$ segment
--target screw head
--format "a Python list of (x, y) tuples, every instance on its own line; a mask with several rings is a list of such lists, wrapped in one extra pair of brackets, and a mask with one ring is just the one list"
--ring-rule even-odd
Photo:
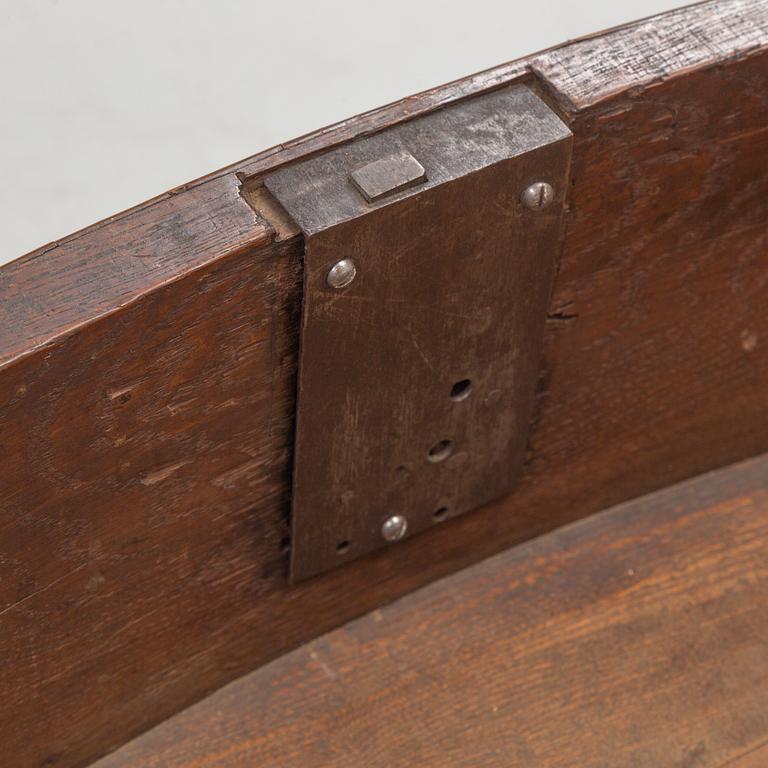
[(524, 190), (521, 196), (521, 201), (526, 208), (533, 210), (542, 210), (547, 207), (553, 202), (555, 195), (553, 187), (549, 183), (540, 181), (532, 184)]
[(407, 530), (407, 521), (405, 517), (401, 515), (393, 515), (384, 522), (381, 530), (383, 538), (387, 541), (392, 542), (399, 540), (404, 536)]
[(327, 277), (327, 284), (332, 288), (337, 289), (341, 289), (346, 287), (352, 283), (356, 276), (356, 267), (354, 263), (351, 259), (342, 259), (333, 266), (329, 271)]

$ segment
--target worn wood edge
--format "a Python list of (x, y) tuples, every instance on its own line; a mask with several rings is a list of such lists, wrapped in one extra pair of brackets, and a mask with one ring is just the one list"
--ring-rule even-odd
[[(157, 290), (161, 290), (188, 277), (204, 271), (209, 267), (209, 262), (204, 262), (196, 265), (186, 272), (168, 277), (136, 293), (117, 305), (94, 315), (64, 330), (53, 338), (31, 346), (14, 356), (10, 356), (6, 359), (0, 358), (0, 377), (8, 369), (30, 356), (36, 354), (95, 323), (106, 319), (123, 309), (138, 303)], [(237, 257), (249, 251), (265, 247), (274, 241), (274, 232), (270, 231), (267, 235), (252, 242), (245, 243), (226, 253), (217, 255), (216, 261), (233, 257)], [(289, 239), (284, 237), (281, 242)]]
[[(457, 101), (519, 82), (532, 82), (553, 95), (555, 101), (565, 113), (564, 118), (626, 91), (647, 86), (678, 76), (684, 76), (693, 69), (702, 69), (757, 53), (768, 46), (768, 2), (764, 0), (705, 0), (664, 13), (651, 16), (584, 36), (422, 92), (345, 120), (279, 145), (229, 168), (244, 180), (346, 142), (381, 131), (399, 122), (434, 111)], [(743, 47), (725, 50), (714, 45), (708, 46), (708, 55), (700, 58), (695, 65), (683, 62), (685, 48), (679, 45), (667, 62), (668, 71), (665, 76), (652, 69), (640, 69), (625, 78), (620, 88), (615, 85), (615, 72), (594, 68), (585, 72), (585, 52), (595, 53), (594, 44), (599, 43), (601, 51), (606, 49), (624, 54), (622, 61), (645, 43), (650, 52), (666, 53), (670, 42), (687, 29), (689, 16), (693, 15), (703, 33), (716, 26), (720, 16), (732, 6), (755, 15), (748, 22), (754, 29), (752, 38), (742, 38)], [(589, 97), (580, 97), (577, 91), (589, 85)], [(574, 67), (576, 77), (570, 78), (570, 67)]]
[[(337, 708), (336, 698), (328, 692), (338, 676), (323, 660), (333, 648), (354, 643), (359, 629), (368, 641), (378, 633), (395, 632), (387, 626), (423, 604), (427, 607), (448, 601), (460, 606), (466, 598), (464, 589), (498, 572), (507, 578), (494, 578), (497, 588), (534, 590), (541, 581), (545, 588), (558, 567), (565, 570), (574, 559), (585, 558), (583, 549), (604, 554), (606, 564), (583, 576), (593, 587), (582, 594), (584, 602), (600, 601), (600, 568), (615, 569), (614, 560), (622, 549), (616, 544), (619, 532), (627, 539), (624, 549), (631, 549), (631, 542), (646, 545), (655, 539), (667, 546), (671, 535), (682, 539), (681, 530), (703, 516), (716, 517), (719, 509), (743, 513), (745, 502), (767, 513), (764, 480), (768, 471), (768, 454), (709, 472), (621, 504), (564, 526), (435, 581), (353, 620), (279, 657), (260, 668), (232, 682), (97, 761), (92, 768), (132, 768), (157, 765), (176, 766), (240, 765), (239, 759), (252, 759), (260, 744), (261, 710), (234, 705), (243, 691), (272, 704), (279, 716), (291, 692), (285, 685), (302, 687), (311, 697), (313, 688), (305, 688), (302, 669), (315, 681), (320, 701), (329, 697), (329, 709)], [(768, 753), (763, 741), (715, 763), (702, 761), (708, 768), (757, 767)], [(641, 574), (647, 563), (638, 560), (639, 575), (633, 568), (625, 574), (626, 586), (618, 595), (627, 607), (644, 580), (658, 590), (654, 573)], [(233, 741), (230, 749), (222, 749), (219, 742), (230, 734), (227, 725), (247, 727), (248, 720), (254, 723), (253, 732), (239, 745)], [(292, 766), (301, 753), (299, 744), (281, 756)], [(337, 666), (338, 675), (346, 675), (356, 662), (351, 658), (348, 665)], [(409, 678), (408, 659), (404, 657), (399, 670)], [(211, 753), (192, 751), (206, 745), (210, 737)], [(669, 767), (679, 764), (671, 753)], [(382, 722), (385, 732), (396, 726)], [(361, 715), (353, 706), (349, 717)], [(507, 577), (507, 570), (516, 574), (518, 578)], [(670, 634), (676, 631), (674, 623), (669, 625)], [(370, 699), (375, 708), (378, 697)], [(586, 619), (576, 622), (581, 628)]]
[(260, 179), (251, 179), (243, 184), (241, 194), (251, 207), (265, 220), (269, 222), (274, 231), (276, 240), (282, 242), (301, 235), (300, 229), (278, 201), (266, 190)]
[[(768, 46), (768, 3), (764, 0), (711, 0), (595, 33), (411, 96), (276, 146), (230, 166), (173, 189), (150, 200), (40, 248), (0, 267), (0, 320), (5, 320), (7, 339), (0, 335), (0, 366), (54, 342), (56, 338), (105, 315), (162, 284), (150, 272), (144, 276), (146, 284), (129, 293), (123, 285), (102, 297), (100, 309), (62, 291), (50, 293), (27, 276), (33, 262), (55, 258), (64, 248), (83, 249), (96, 246), (95, 253), (89, 258), (88, 273), (72, 280), (72, 294), (88, 279), (100, 280), (105, 269), (133, 245), (130, 239), (112, 230), (133, 217), (157, 215), (162, 220), (161, 205), (177, 197), (182, 204), (193, 191), (206, 184), (242, 182), (277, 167), (472, 96), (516, 82), (538, 78), (541, 89), (549, 93), (566, 112), (577, 112), (622, 91), (647, 86), (651, 83), (755, 53)], [(701, 35), (714, 28), (730, 13), (738, 13), (751, 32), (738, 37), (738, 45), (724, 48), (707, 42), (707, 52), (692, 63), (685, 60), (685, 45), (678, 45), (665, 61), (666, 72), (659, 72), (657, 65), (636, 68), (617, 81), (616, 72), (588, 65), (598, 40), (600, 50), (623, 52), (622, 63), (626, 69), (629, 55), (635, 55), (639, 45), (645, 45), (648, 53), (662, 55), (693, 19)], [(201, 263), (186, 256), (187, 242), (174, 242), (173, 272), (162, 275), (163, 282), (196, 268)], [(56, 308), (63, 303), (77, 304), (79, 316), (65, 327), (55, 324)], [(251, 239), (242, 246), (267, 245), (272, 235), (266, 221), (256, 221)], [(32, 343), (10, 329), (20, 330), (40, 319), (52, 319)], [(15, 281), (27, 279), (25, 300), (14, 302), (9, 288)], [(206, 261), (212, 261), (232, 250), (225, 240), (207, 254)], [(122, 250), (115, 253), (110, 247), (118, 243)]]
[(693, 70), (737, 60), (763, 49), (768, 45), (768, 4), (763, 0), (715, 0), (684, 7), (619, 28), (599, 38), (590, 37), (530, 58), (529, 67), (541, 80), (549, 85), (563, 108), (572, 113), (595, 106), (627, 90), (650, 87), (673, 77), (684, 76)]
[[(101, 251), (93, 258), (87, 251), (93, 244), (83, 242), (83, 255), (65, 254), (62, 265), (57, 263), (58, 250), (47, 248), (0, 267), (0, 370), (65, 338), (92, 323), (102, 319), (159, 289), (218, 260), (246, 250), (264, 248), (274, 240), (276, 230), (240, 196), (240, 182), (232, 175), (211, 180), (211, 211), (207, 210), (208, 201), (182, 197), (162, 199), (158, 205), (172, 201), (175, 208), (156, 220), (147, 217), (154, 207), (140, 208), (113, 223), (129, 230), (111, 233), (99, 247)], [(197, 252), (190, 245), (198, 235), (196, 218), (213, 232), (226, 225), (230, 235), (210, 248), (202, 242)], [(161, 239), (164, 226), (171, 241), (170, 246)], [(64, 247), (76, 247), (80, 239), (68, 240)], [(76, 279), (70, 283), (70, 270), (78, 273)], [(129, 235), (131, 228), (139, 230), (134, 238)], [(215, 216), (222, 208), (226, 209), (220, 219)], [(85, 231), (81, 238), (88, 240), (90, 233)]]

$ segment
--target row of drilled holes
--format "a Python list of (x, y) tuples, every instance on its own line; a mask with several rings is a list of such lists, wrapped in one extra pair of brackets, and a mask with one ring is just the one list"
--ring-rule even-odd
[[(438, 463), (446, 459), (451, 455), (453, 448), (452, 441), (446, 439), (438, 442), (430, 449), (427, 455), (427, 459), (432, 463)], [(456, 382), (451, 389), (450, 397), (453, 401), (458, 402), (465, 400), (470, 394), (472, 390), (472, 383), (470, 379), (463, 379)], [(449, 510), (448, 507), (442, 506), (433, 513), (433, 520), (436, 522), (442, 522), (447, 518)], [(340, 555), (346, 554), (351, 548), (351, 543), (345, 540), (338, 543), (336, 547), (336, 552)]]
[[(430, 462), (434, 463), (438, 463), (446, 459), (451, 455), (453, 448), (452, 441), (446, 439), (438, 442), (429, 450), (427, 457)], [(472, 388), (472, 384), (470, 379), (462, 379), (454, 384), (451, 390), (450, 395), (451, 400), (458, 402), (465, 400), (470, 395)]]

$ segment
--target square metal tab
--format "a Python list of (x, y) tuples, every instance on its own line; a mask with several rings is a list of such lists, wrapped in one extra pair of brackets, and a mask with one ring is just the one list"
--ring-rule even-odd
[(351, 172), (350, 177), (368, 202), (373, 202), (381, 198), (424, 182), (426, 178), (426, 173), (422, 165), (407, 151), (402, 151), (367, 164)]

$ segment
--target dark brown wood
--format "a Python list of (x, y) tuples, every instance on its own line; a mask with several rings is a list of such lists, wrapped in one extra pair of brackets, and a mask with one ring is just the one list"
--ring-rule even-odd
[[(764, 384), (768, 370), (767, 262), (768, 150), (768, 8), (764, 0), (709, 3), (532, 57), (398, 103), (258, 156), (0, 268), (0, 455), (0, 763), (11, 768), (81, 766), (236, 677), (351, 618), (524, 539), (677, 480), (768, 450), (768, 419)], [(238, 177), (249, 200), (259, 198), (255, 176), (318, 150), (519, 78), (534, 81), (567, 118), (576, 137), (566, 239), (550, 313), (535, 421), (523, 481), (512, 498), (296, 589), (286, 586), (288, 492), (302, 251), (301, 240), (281, 221), (276, 237), (238, 193)]]
[[(563, 207), (567, 191), (572, 135), (555, 113), (527, 87), (518, 85), (489, 93), (270, 174), (264, 183), (304, 230), (305, 256), (291, 516), (291, 579), (302, 580), (389, 545), (381, 529), (396, 511), (406, 522), (409, 537), (509, 493), (521, 474), (540, 364), (546, 315), (562, 239)], [(408, 147), (428, 169), (424, 184), (373, 206), (350, 184), (349, 171), (398, 147)], [(525, 189), (536, 180), (552, 184), (553, 202), (544, 210), (531, 211), (520, 200)], [(342, 257), (355, 261), (357, 278), (342, 290), (328, 288), (328, 272)], [(452, 385), (467, 380), (472, 391), (458, 403), (451, 398)]]
[(765, 766), (768, 719), (768, 459), (762, 458), (632, 502), (555, 532), (440, 581), (306, 645), (229, 686), (97, 764), (97, 768), (227, 768), (238, 766), (409, 768), (413, 766), (443, 768), (553, 768), (623, 766), (638, 768)]
[(239, 196), (239, 181), (233, 172), (195, 185), (186, 190), (174, 190), (153, 201), (47, 246), (0, 268), (0, 366), (6, 367), (16, 359), (28, 355), (92, 322), (119, 311), (126, 305), (172, 281), (247, 247), (262, 247), (271, 241), (272, 231)]

